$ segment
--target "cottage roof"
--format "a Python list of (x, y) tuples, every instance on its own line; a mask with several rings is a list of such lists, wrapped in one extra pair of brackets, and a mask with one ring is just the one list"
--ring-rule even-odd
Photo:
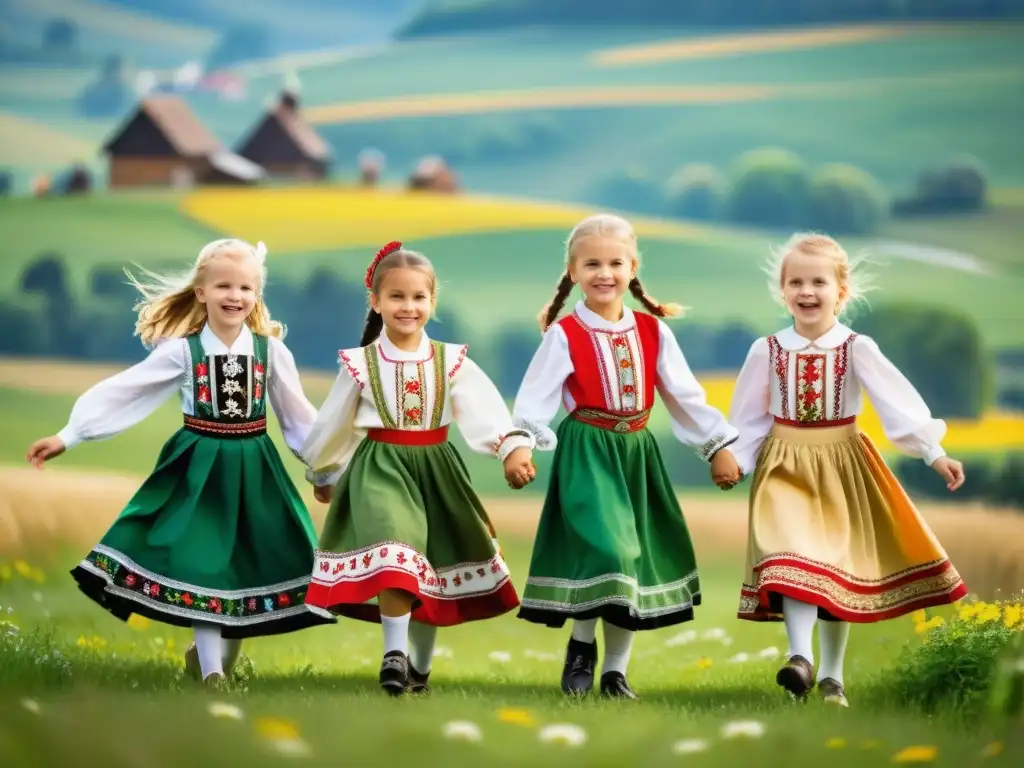
[(203, 157), (222, 150), (223, 145), (197, 118), (184, 100), (174, 94), (158, 94), (145, 97), (139, 104), (136, 112), (103, 147), (108, 151), (130, 128), (143, 113), (154, 123), (177, 152), (184, 157)]

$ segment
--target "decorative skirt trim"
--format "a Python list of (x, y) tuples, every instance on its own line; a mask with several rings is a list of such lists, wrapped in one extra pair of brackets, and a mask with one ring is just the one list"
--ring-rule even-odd
[(251, 437), (266, 434), (267, 421), (265, 417), (245, 422), (222, 422), (205, 420), (184, 414), (183, 419), (185, 429), (201, 435), (225, 438)]
[(325, 612), (373, 622), (380, 622), (379, 608), (370, 602), (384, 589), (398, 589), (406, 591), (416, 596), (411, 618), (435, 626), (452, 626), (466, 622), (496, 617), (519, 606), (519, 598), (511, 581), (508, 567), (500, 553), (483, 562), (464, 563), (434, 568), (423, 554), (401, 542), (387, 541), (343, 554), (317, 550), (315, 566), (305, 601), (310, 608), (323, 616)]
[(445, 426), (440, 428), (426, 430), (375, 428), (369, 428), (366, 435), (368, 439), (378, 442), (396, 445), (409, 446), (426, 446), (444, 444), (448, 439), (449, 428)]
[(617, 626), (637, 630), (653, 629), (684, 622), (693, 619), (693, 608), (701, 602), (700, 591), (691, 589), (698, 581), (698, 575), (696, 571), (672, 583), (641, 587), (635, 578), (621, 574), (607, 574), (584, 580), (573, 580), (543, 577), (528, 577), (519, 618), (553, 627), (561, 627), (567, 619), (606, 618)]
[[(279, 631), (290, 631), (314, 624), (329, 623), (313, 616), (304, 604), (309, 578), (303, 577), (282, 583), (243, 590), (227, 591), (188, 584), (154, 573), (139, 566), (123, 554), (104, 546), (97, 546), (71, 573), (84, 593), (125, 621), (131, 613), (138, 613), (162, 622), (188, 627), (195, 622), (206, 622), (237, 628), (280, 622), (292, 625)], [(260, 630), (241, 634), (274, 634), (276, 631)], [(233, 637), (233, 633), (225, 632), (225, 637)]]
[(785, 596), (815, 605), (835, 619), (853, 623), (869, 623), (898, 617), (919, 609), (954, 603), (967, 595), (967, 589), (958, 573), (946, 558), (906, 569), (898, 573), (879, 579), (862, 579), (832, 566), (791, 553), (779, 553), (761, 561), (754, 568), (755, 584), (742, 586), (738, 618), (757, 621), (782, 621), (781, 597)]

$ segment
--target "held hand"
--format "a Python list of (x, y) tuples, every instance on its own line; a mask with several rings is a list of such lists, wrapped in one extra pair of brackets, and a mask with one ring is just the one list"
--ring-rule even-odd
[(733, 454), (724, 448), (716, 452), (711, 461), (711, 474), (712, 480), (721, 490), (727, 490), (739, 483), (742, 478), (742, 474)]
[(962, 486), (965, 480), (965, 475), (962, 463), (947, 456), (943, 456), (935, 460), (932, 464), (932, 468), (946, 480), (948, 490), (952, 492)]
[(532, 482), (536, 475), (536, 468), (532, 460), (532, 451), (524, 446), (512, 451), (505, 459), (503, 463), (506, 480), (511, 488), (520, 489)]
[(314, 496), (316, 500), (322, 503), (327, 504), (331, 503), (333, 492), (333, 486), (314, 486)]
[(27, 461), (38, 469), (42, 469), (45, 462), (62, 454), (65, 450), (65, 444), (58, 436), (54, 435), (36, 441), (30, 447), (27, 454)]

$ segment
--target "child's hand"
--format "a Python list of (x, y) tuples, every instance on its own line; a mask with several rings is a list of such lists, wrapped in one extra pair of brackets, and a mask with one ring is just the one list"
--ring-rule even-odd
[(962, 463), (947, 456), (943, 456), (935, 460), (930, 466), (943, 477), (947, 483), (947, 487), (951, 492), (955, 491), (962, 486), (965, 480), (965, 475)]
[(730, 489), (742, 479), (742, 474), (733, 454), (724, 448), (716, 452), (711, 461), (711, 474), (713, 482), (720, 488), (724, 490)]
[(532, 482), (536, 474), (536, 468), (532, 460), (532, 451), (524, 446), (512, 451), (503, 461), (506, 480), (511, 488), (519, 489)]
[(331, 503), (333, 492), (333, 486), (314, 486), (314, 496), (316, 500), (322, 503), (327, 504)]
[(66, 447), (63, 441), (58, 436), (54, 435), (36, 441), (30, 447), (27, 454), (27, 461), (38, 469), (42, 469), (44, 462), (51, 459), (55, 458), (63, 453)]

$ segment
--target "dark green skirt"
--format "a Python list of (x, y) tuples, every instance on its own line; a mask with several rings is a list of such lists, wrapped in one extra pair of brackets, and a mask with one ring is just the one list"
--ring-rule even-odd
[(654, 629), (691, 620), (700, 595), (696, 561), (689, 533), (654, 437), (646, 428), (632, 433), (618, 433), (583, 423), (569, 416), (560, 425), (548, 491), (542, 511), (519, 618), (557, 628), (568, 619), (602, 618), (617, 626), (634, 630)]
[(315, 547), (315, 531), (304, 504), (287, 474), (271, 438), (267, 434), (235, 438), (210, 437), (181, 429), (164, 445), (155, 468), (93, 551), (71, 572), (83, 592), (122, 621), (135, 613), (172, 625), (189, 626), (198, 621), (222, 625), (223, 637), (242, 638), (288, 632), (331, 621), (308, 610), (304, 603)]
[[(316, 565), (305, 602), (324, 615), (336, 614), (373, 622), (381, 621), (375, 599), (383, 589), (400, 589), (414, 596), (412, 619), (435, 626), (448, 626), (498, 616), (516, 608), (520, 603), (488, 517), (471, 484), (467, 468), (451, 442), (423, 446), (399, 445), (366, 439), (358, 446), (350, 465), (336, 487), (316, 556)], [(496, 461), (494, 471), (502, 471)]]

